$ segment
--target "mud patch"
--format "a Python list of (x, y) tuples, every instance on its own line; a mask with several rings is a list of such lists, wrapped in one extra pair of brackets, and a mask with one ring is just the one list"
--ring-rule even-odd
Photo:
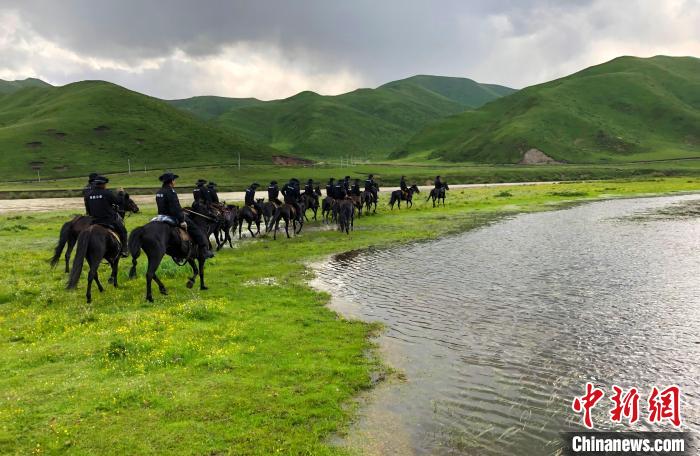
[(309, 166), (315, 163), (311, 160), (305, 159), (297, 157), (286, 156), (280, 155), (276, 155), (272, 157), (272, 159), (274, 164), (284, 166)]
[(557, 161), (540, 150), (535, 148), (531, 148), (524, 153), (521, 159), (517, 164), (561, 164), (562, 162)]

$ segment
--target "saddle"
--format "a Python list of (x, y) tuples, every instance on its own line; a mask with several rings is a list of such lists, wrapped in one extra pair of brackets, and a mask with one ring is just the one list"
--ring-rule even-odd
[(258, 215), (258, 213), (254, 206), (247, 206), (251, 211), (256, 218)]

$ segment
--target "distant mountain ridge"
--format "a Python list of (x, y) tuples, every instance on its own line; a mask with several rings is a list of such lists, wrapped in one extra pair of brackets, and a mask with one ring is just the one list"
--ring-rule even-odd
[(23, 80), (8, 81), (0, 79), (0, 94), (5, 94), (15, 92), (24, 88), (37, 87), (43, 88), (52, 87), (51, 85), (39, 79), (33, 78), (27, 78)]
[(514, 92), (514, 89), (490, 84), (481, 84), (466, 78), (420, 75), (385, 84), (375, 89), (361, 89), (335, 96), (324, 96), (306, 90), (286, 99), (269, 101), (214, 97), (200, 97), (169, 101), (173, 105), (190, 112), (227, 130), (287, 153), (321, 160), (341, 156), (353, 156), (357, 158), (384, 158), (403, 144), (419, 129), (430, 123), (446, 116), (462, 112)]
[(529, 87), (485, 105), (478, 109), (446, 118), (427, 126), (413, 137), (404, 148), (407, 154), (457, 161), (500, 163), (517, 163), (525, 159), (526, 152), (532, 151), (529, 156), (550, 157), (542, 159), (576, 163), (600, 163), (700, 157), (700, 58), (657, 56), (651, 58), (621, 57), (553, 81)]

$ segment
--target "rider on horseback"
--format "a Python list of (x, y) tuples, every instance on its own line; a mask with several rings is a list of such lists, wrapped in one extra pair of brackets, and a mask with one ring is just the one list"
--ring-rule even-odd
[(308, 195), (312, 197), (314, 196), (313, 179), (308, 179), (308, 180), (304, 188), (304, 194)]
[(255, 196), (256, 191), (259, 186), (258, 182), (253, 182), (245, 191), (245, 205), (251, 207), (258, 215), (259, 218), (262, 213), (262, 208), (259, 202), (256, 201)]
[(205, 215), (209, 213), (209, 208), (212, 201), (210, 193), (206, 186), (207, 181), (203, 179), (199, 179), (196, 184), (196, 186), (193, 190), (194, 201), (192, 205), (193, 210), (194, 210)]
[(326, 196), (333, 197), (334, 185), (334, 178), (330, 178), (328, 183), (325, 188), (326, 188)]
[(278, 184), (276, 180), (272, 180), (269, 185), (267, 189), (268, 195), (268, 200), (278, 206), (282, 206), (282, 202), (279, 199), (279, 191)]
[(299, 182), (297, 178), (292, 178), (289, 182), (284, 185), (281, 191), (284, 197), (284, 202), (293, 206), (296, 212), (297, 219), (303, 216), (299, 202), (300, 197)]
[(360, 181), (359, 179), (355, 179), (350, 191), (351, 196), (361, 196)]
[(373, 177), (373, 174), (369, 174), (368, 178), (365, 181), (365, 191), (369, 191), (373, 196), (375, 203), (378, 199), (377, 190), (377, 187)]
[(93, 187), (87, 197), (87, 214), (92, 217), (92, 224), (96, 224), (104, 226), (116, 232), (119, 237), (121, 245), (121, 257), (127, 257), (127, 231), (115, 208), (118, 204), (117, 198), (111, 191), (106, 189), (106, 184), (110, 181), (106, 177), (97, 175), (92, 181)]
[(339, 179), (336, 183), (333, 189), (333, 195), (334, 199), (338, 200), (342, 200), (346, 198), (347, 195), (344, 184), (344, 180)]
[(440, 191), (443, 187), (444, 185), (439, 175), (435, 177), (434, 186), (436, 190), (436, 191)]
[(408, 191), (408, 187), (405, 178), (405, 176), (402, 176), (400, 182), (400, 187), (402, 194), (402, 196), (404, 200), (407, 200)]
[(166, 172), (158, 178), (163, 183), (161, 188), (156, 192), (156, 201), (158, 210), (158, 214), (170, 217), (176, 221), (183, 229), (187, 230), (195, 242), (200, 248), (204, 258), (211, 258), (215, 255), (209, 250), (208, 241), (204, 234), (197, 224), (190, 219), (184, 212), (180, 204), (179, 199), (174, 189), (175, 184), (175, 180), (179, 177), (171, 172)]
[(211, 181), (207, 184), (207, 190), (210, 196), (211, 202), (212, 203), (216, 203), (216, 204), (220, 203), (219, 197), (218, 196), (218, 192), (216, 187), (217, 185), (215, 182)]
[(90, 193), (94, 188), (94, 180), (99, 176), (98, 173), (93, 172), (89, 176), (87, 185), (83, 188), (83, 193), (86, 215), (88, 212), (88, 196)]
[(345, 176), (344, 180), (343, 181), (343, 188), (345, 192), (346, 196), (350, 194), (350, 186), (351, 188), (350, 181), (350, 176)]

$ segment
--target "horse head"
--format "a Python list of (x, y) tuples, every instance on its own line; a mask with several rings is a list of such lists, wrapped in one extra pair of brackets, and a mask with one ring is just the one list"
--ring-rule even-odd
[(415, 184), (413, 184), (410, 188), (410, 190), (414, 193), (420, 193), (420, 191), (417, 185)]

